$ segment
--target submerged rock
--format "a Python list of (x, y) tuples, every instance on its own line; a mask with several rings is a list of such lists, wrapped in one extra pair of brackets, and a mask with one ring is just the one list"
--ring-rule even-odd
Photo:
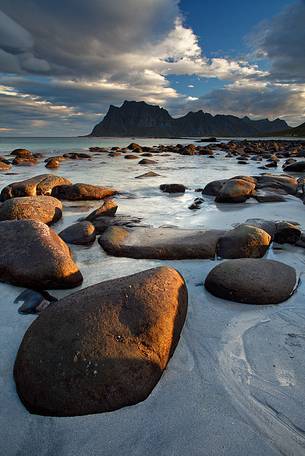
[(137, 179), (139, 179), (151, 177), (156, 177), (160, 176), (160, 175), (152, 171), (150, 171), (148, 172), (143, 174), (139, 176), (134, 177)]
[(177, 345), (187, 312), (187, 290), (182, 276), (172, 268), (162, 267), (149, 270), (125, 277), (100, 283), (80, 291), (62, 299), (40, 314), (27, 331), (20, 346), (14, 366), (14, 376), (18, 393), (26, 408), (32, 413), (53, 416), (74, 416), (112, 411), (125, 406), (130, 406), (146, 399), (159, 380)]
[(186, 189), (186, 187), (182, 184), (162, 184), (161, 186), (160, 184), (160, 189), (162, 192), (169, 193), (184, 193)]
[(137, 228), (133, 230), (129, 230), (119, 227), (112, 227), (107, 229), (99, 239), (99, 243), (108, 254), (116, 256), (124, 256), (132, 258), (163, 259), (213, 259), (215, 256), (217, 243), (220, 237), (224, 235), (225, 231), (217, 230), (194, 230), (163, 228)]
[(6, 221), (0, 222), (0, 240), (1, 244), (0, 257), (0, 281), (36, 289), (71, 288), (80, 285), (83, 279), (81, 274), (77, 266), (72, 259), (69, 248), (53, 230), (43, 223), (32, 220), (19, 220), (15, 221)]
[(46, 224), (51, 224), (57, 222), (62, 216), (62, 203), (56, 198), (49, 196), (36, 196), (32, 197), (16, 197), (5, 201), (0, 208), (0, 221), (7, 220), (13, 220), (30, 219), (42, 222)]
[(26, 289), (21, 293), (17, 297), (14, 302), (15, 303), (23, 302), (23, 304), (19, 307), (18, 312), (22, 314), (35, 314), (39, 313), (44, 310), (49, 306), (51, 302), (55, 302), (58, 300), (45, 291), (39, 292), (34, 290)]
[(262, 259), (235, 259), (222, 262), (210, 271), (205, 281), (205, 286), (208, 291), (214, 295), (220, 298), (243, 303), (252, 304), (276, 304), (287, 300), (292, 294), (295, 288), (297, 280), (296, 271), (291, 267), (283, 263), (277, 261)]
[(157, 161), (149, 159), (144, 159), (140, 160), (138, 164), (142, 165), (146, 165), (157, 164)]
[(94, 242), (96, 238), (96, 231), (94, 226), (91, 222), (87, 221), (83, 221), (74, 224), (68, 227), (59, 233), (59, 235), (66, 243), (73, 244), (82, 245), (86, 245), (90, 244)]

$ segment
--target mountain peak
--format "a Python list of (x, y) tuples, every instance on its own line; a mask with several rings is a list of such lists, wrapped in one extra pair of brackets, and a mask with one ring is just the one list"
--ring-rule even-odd
[(131, 101), (125, 100), (120, 108), (110, 104), (108, 112), (102, 121), (93, 128), (91, 135), (101, 137), (106, 136), (135, 137), (177, 137), (188, 136), (192, 137), (215, 136), (257, 136), (275, 131), (285, 130), (289, 127), (286, 122), (280, 119), (269, 121), (268, 119), (252, 120), (247, 116), (241, 118), (231, 115), (212, 115), (201, 110), (194, 112), (190, 112), (184, 116), (179, 118), (175, 118), (171, 117), (167, 110), (157, 105), (151, 105), (143, 101)]

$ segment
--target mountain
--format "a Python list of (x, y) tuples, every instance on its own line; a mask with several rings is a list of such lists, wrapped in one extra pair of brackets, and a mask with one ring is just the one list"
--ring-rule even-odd
[(305, 137), (305, 122), (298, 126), (293, 128), (289, 128), (288, 130), (281, 131), (277, 134), (280, 136), (297, 137)]
[(102, 121), (95, 126), (89, 136), (104, 137), (114, 136), (119, 137), (179, 137), (188, 136), (192, 137), (207, 136), (260, 136), (274, 131), (287, 130), (289, 127), (285, 121), (278, 119), (271, 121), (267, 119), (257, 120), (252, 120), (247, 117), (241, 118), (231, 115), (212, 115), (201, 110), (197, 112), (190, 112), (184, 116), (179, 118), (172, 118), (166, 109), (156, 106), (150, 105), (145, 102), (125, 101), (121, 107), (116, 107), (111, 105), (106, 115)]

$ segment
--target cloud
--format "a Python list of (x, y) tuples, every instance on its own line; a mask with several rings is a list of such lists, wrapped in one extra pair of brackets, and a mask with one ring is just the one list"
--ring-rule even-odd
[(266, 82), (252, 82), (240, 80), (240, 81), (227, 85), (221, 89), (214, 90), (194, 102), (188, 104), (186, 109), (202, 109), (213, 114), (233, 114), (239, 116), (247, 115), (253, 118), (261, 118), (263, 117), (273, 119), (278, 118), (284, 118), (289, 124), (294, 125), (300, 124), (305, 115), (305, 84), (296, 85)]
[(284, 9), (280, 14), (274, 17), (271, 21), (260, 24), (257, 29), (250, 38), (252, 45), (255, 49), (256, 55), (269, 61), (270, 65), (270, 73), (273, 80), (298, 83), (305, 82), (305, 53), (304, 49), (305, 37), (305, 0), (298, 0), (298, 1)]
[[(66, 125), (81, 129), (79, 134), (88, 132), (96, 118), (103, 115), (110, 104), (120, 104), (125, 99), (144, 100), (148, 102), (170, 107), (173, 114), (192, 108), (204, 109), (219, 112), (261, 115), (277, 115), (281, 110), (293, 119), (304, 114), (300, 104), (303, 92), (300, 85), (304, 77), (304, 56), (299, 41), (305, 35), (301, 25), (305, 0), (300, 0), (271, 21), (260, 26), (260, 34), (252, 35), (252, 44), (255, 48), (255, 55), (270, 59), (270, 68), (266, 70), (245, 60), (234, 60), (223, 57), (207, 58), (201, 49), (198, 38), (192, 29), (185, 25), (177, 0), (125, 0), (121, 2), (111, 0), (26, 0), (2, 0), (0, 16), (0, 70), (3, 74), (1, 80), (7, 92), (0, 95), (0, 104), (6, 115), (6, 125), (2, 128), (10, 128), (9, 122), (14, 122), (24, 128), (39, 128), (55, 126), (57, 117), (59, 129)], [(170, 80), (172, 75), (184, 75), (207, 79), (214, 78), (224, 81), (223, 89), (214, 91), (203, 97), (188, 97), (171, 86)], [(289, 33), (285, 28), (285, 22), (289, 20)], [(291, 57), (293, 48), (297, 59)]]

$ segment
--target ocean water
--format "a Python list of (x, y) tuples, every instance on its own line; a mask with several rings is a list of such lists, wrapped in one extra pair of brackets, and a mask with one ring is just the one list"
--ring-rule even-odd
[[(154, 455), (256, 456), (262, 454), (269, 456), (287, 455), (300, 456), (305, 455), (305, 385), (304, 280), (305, 260), (304, 249), (287, 246), (269, 250), (266, 257), (282, 261), (296, 268), (300, 281), (299, 289), (288, 301), (276, 306), (256, 306), (233, 303), (215, 298), (204, 289), (203, 283), (207, 274), (218, 262), (209, 260), (163, 261), (110, 257), (96, 241), (91, 247), (71, 246), (74, 257), (84, 277), (83, 287), (164, 264), (174, 267), (185, 277), (189, 294), (188, 316), (176, 351), (161, 379), (145, 402), (110, 413), (70, 418), (43, 417), (29, 414), (17, 396), (12, 373), (16, 353), (25, 331), (36, 317), (19, 315), (14, 300), (23, 289), (0, 283), (1, 304), (0, 321), (0, 453), (9, 456), (73, 456), (96, 455), (111, 456), (124, 453), (129, 456)], [(216, 204), (214, 198), (206, 196), (200, 209), (192, 212), (188, 207), (201, 193), (196, 191), (212, 180), (232, 177), (236, 175), (256, 175), (263, 172), (254, 161), (240, 166), (235, 158), (226, 158), (223, 152), (217, 151), (214, 158), (203, 156), (155, 155), (156, 165), (139, 165), (138, 160), (126, 160), (123, 156), (112, 158), (106, 153), (91, 153), (91, 160), (65, 160), (57, 170), (47, 170), (43, 159), (34, 167), (14, 167), (7, 173), (0, 173), (1, 188), (9, 183), (42, 173), (52, 173), (64, 176), (73, 181), (112, 186), (121, 191), (117, 198), (119, 215), (139, 217), (142, 225), (187, 228), (229, 228), (250, 218), (297, 221), (305, 229), (304, 206), (299, 199), (289, 196), (285, 202), (260, 204), (250, 198), (246, 204)], [(190, 143), (193, 139), (177, 140), (126, 138), (1, 138), (0, 154), (7, 157), (14, 148), (25, 147), (48, 156), (65, 152), (88, 151), (89, 146), (126, 146), (132, 141), (147, 145)], [(100, 202), (64, 202), (63, 218), (52, 227), (58, 232), (99, 206)], [(166, 195), (158, 187), (164, 183), (183, 183), (188, 189), (183, 195)], [(144, 179), (134, 178), (151, 170), (160, 176)], [(52, 290), (57, 298), (78, 290)], [(282, 172), (281, 163), (270, 172), (278, 174)]]

